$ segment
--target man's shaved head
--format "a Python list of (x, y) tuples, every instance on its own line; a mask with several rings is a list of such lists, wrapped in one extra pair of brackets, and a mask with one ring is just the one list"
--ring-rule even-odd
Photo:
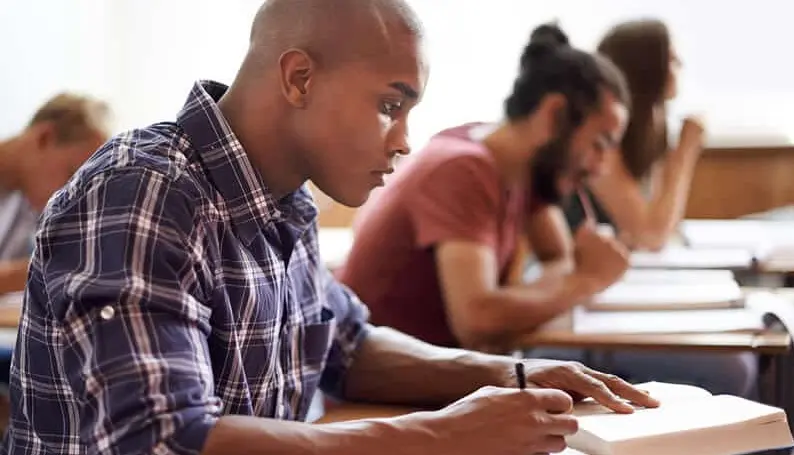
[(319, 65), (332, 65), (352, 59), (367, 58), (381, 53), (392, 44), (392, 35), (409, 33), (421, 38), (422, 25), (410, 7), (402, 0), (268, 0), (260, 8), (254, 20), (251, 32), (251, 53), (266, 60), (276, 58), (289, 49), (302, 49)]
[(269, 0), (259, 10), (253, 22), (249, 50), (233, 84), (219, 104), (252, 163), (260, 172), (265, 183), (274, 193), (282, 195), (294, 190), (308, 179), (329, 196), (346, 205), (357, 206), (364, 202), (373, 188), (383, 183), (383, 175), (391, 172), (395, 155), (408, 153), (407, 132), (407, 114), (420, 99), (426, 83), (427, 67), (422, 50), (422, 30), (419, 20), (403, 0)]

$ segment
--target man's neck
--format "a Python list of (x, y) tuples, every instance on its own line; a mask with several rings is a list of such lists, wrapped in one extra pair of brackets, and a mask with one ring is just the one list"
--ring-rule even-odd
[[(233, 87), (218, 102), (219, 107), (230, 127), (242, 145), (249, 160), (254, 168), (260, 175), (266, 187), (275, 198), (279, 199), (296, 190), (307, 180), (298, 169), (297, 154), (293, 152), (294, 147), (285, 140), (284, 130), (280, 126), (280, 120), (282, 116), (274, 112), (266, 113), (258, 113), (253, 117), (244, 113), (245, 101), (238, 98)], [(256, 118), (256, 127), (252, 129), (247, 121), (251, 118)]]
[(482, 138), (482, 143), (486, 146), (493, 157), (501, 178), (508, 184), (521, 182), (528, 178), (528, 166), (540, 144), (531, 144), (524, 138), (518, 136), (516, 130), (506, 123), (501, 123), (493, 128), (486, 136)]

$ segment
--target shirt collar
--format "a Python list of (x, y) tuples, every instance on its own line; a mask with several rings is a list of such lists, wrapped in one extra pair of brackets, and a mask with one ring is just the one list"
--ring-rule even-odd
[(288, 221), (303, 230), (316, 220), (317, 210), (309, 190), (305, 185), (295, 192), (277, 201), (263, 182), (260, 173), (254, 169), (242, 145), (219, 109), (217, 102), (229, 87), (213, 81), (199, 81), (193, 87), (182, 109), (177, 117), (177, 123), (190, 139), (195, 159), (199, 161), (211, 183), (222, 196), (224, 205), (243, 242), (249, 244), (258, 231), (264, 229), (269, 223), (277, 221)]

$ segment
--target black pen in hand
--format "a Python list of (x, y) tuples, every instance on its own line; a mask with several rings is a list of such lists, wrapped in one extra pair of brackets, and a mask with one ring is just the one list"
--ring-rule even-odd
[(523, 362), (517, 362), (515, 365), (515, 370), (518, 386), (522, 390), (526, 389), (526, 383), (525, 368)]

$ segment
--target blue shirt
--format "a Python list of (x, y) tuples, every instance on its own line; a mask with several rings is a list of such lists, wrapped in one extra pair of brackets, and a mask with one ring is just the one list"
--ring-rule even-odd
[(176, 122), (157, 124), (117, 136), (96, 153), (52, 199), (43, 214), (33, 256), (13, 364), (11, 386), (12, 416), (0, 454), (198, 454), (215, 420), (225, 413), (302, 420), (318, 384), (324, 391), (340, 396), (350, 359), (367, 332), (366, 309), (353, 294), (333, 279), (318, 259), (316, 208), (306, 188), (278, 200), (269, 192), (215, 103), (227, 88), (217, 83), (201, 82), (193, 88)]

